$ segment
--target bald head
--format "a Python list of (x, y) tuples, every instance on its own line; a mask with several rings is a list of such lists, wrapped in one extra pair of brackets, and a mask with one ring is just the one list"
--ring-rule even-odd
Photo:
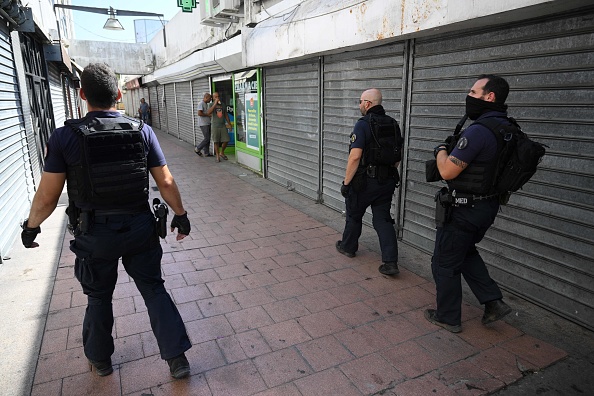
[(362, 115), (366, 115), (369, 108), (382, 104), (382, 93), (377, 89), (373, 88), (365, 91), (361, 94), (359, 104), (360, 110)]

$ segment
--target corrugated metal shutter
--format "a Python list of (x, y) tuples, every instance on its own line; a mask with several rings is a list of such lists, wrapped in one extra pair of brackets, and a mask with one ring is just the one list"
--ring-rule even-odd
[(317, 201), (319, 197), (320, 142), (319, 119), (320, 115), (319, 102), (319, 63), (317, 59), (294, 65), (270, 68), (265, 69), (264, 84), (264, 107), (266, 150), (267, 178)]
[(167, 112), (167, 133), (171, 135), (175, 136), (179, 138), (179, 132), (176, 99), (176, 90), (175, 83), (165, 85), (165, 100)]
[[(197, 112), (198, 110), (197, 105), (203, 100), (204, 94), (211, 91), (208, 78), (200, 78), (192, 81), (192, 98), (194, 106), (193, 107), (194, 111), (193, 113), (195, 117), (198, 117)], [(201, 129), (197, 125), (197, 119), (195, 125), (195, 139), (197, 145), (204, 139)]]
[(161, 129), (160, 120), (159, 107), (159, 103), (158, 105), (159, 100), (157, 92), (157, 86), (149, 87), (149, 98), (151, 107), (151, 111), (152, 125), (154, 128)]
[(175, 83), (176, 99), (179, 124), (179, 135), (180, 139), (193, 145), (195, 145), (194, 129), (194, 123), (193, 110), (194, 106), (192, 101), (191, 84), (190, 82), (181, 82)]
[[(381, 90), (383, 98), (383, 105), (387, 114), (394, 118), (402, 125), (401, 115), (405, 43), (396, 43), (390, 45), (324, 57), (323, 86), (323, 144), (324, 150), (323, 161), (323, 199), (325, 205), (340, 210), (344, 210), (344, 199), (340, 194), (340, 186), (344, 178), (348, 155), (349, 137), (357, 120), (361, 117), (359, 106), (359, 99), (362, 92), (370, 88), (377, 88)], [(393, 207), (393, 216), (397, 219), (398, 211)], [(397, 205), (399, 200), (393, 199), (393, 206)], [(366, 214), (365, 221), (369, 222), (370, 217)], [(396, 189), (396, 196), (398, 196), (400, 189)]]
[(48, 79), (52, 103), (53, 113), (55, 124), (57, 128), (63, 126), (66, 119), (66, 108), (63, 88), (62, 77), (58, 68), (55, 64), (49, 63), (48, 71), (49, 73)]
[(168, 127), (167, 124), (167, 113), (165, 97), (165, 86), (157, 86), (158, 95), (158, 99), (159, 117), (160, 128), (163, 132), (167, 132)]
[(22, 104), (18, 89), (17, 72), (15, 68), (12, 45), (6, 26), (0, 26), (0, 231), (0, 257), (4, 257), (12, 246), (21, 230), (19, 224), (25, 217), (30, 204), (29, 196), (34, 191), (32, 171), (30, 163), (26, 132), (22, 111)]
[(493, 277), (504, 287), (590, 328), (594, 328), (594, 205), (594, 192), (594, 120), (592, 109), (594, 102), (594, 63), (591, 58), (594, 51), (594, 13), (589, 13), (515, 25), (456, 36), (416, 41), (412, 87), (410, 141), (404, 219), (406, 241), (428, 252), (432, 251), (434, 238), (433, 197), (438, 185), (424, 183), (424, 161), (431, 158), (432, 148), (449, 134), (464, 111), (463, 103), (466, 93), (478, 75), (487, 72), (501, 75), (509, 80), (511, 91), (508, 100), (510, 115), (516, 118), (530, 136), (550, 146), (537, 174), (521, 191), (513, 195), (480, 245), (480, 249)]

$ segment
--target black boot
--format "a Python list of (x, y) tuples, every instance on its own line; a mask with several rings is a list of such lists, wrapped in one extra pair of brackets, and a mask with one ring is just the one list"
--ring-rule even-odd
[(484, 314), (482, 318), (482, 323), (486, 325), (501, 319), (513, 311), (510, 306), (509, 306), (501, 300), (496, 300), (485, 303), (485, 309)]
[(379, 272), (385, 275), (396, 275), (400, 273), (398, 266), (396, 262), (385, 262), (378, 268)]
[(95, 370), (97, 374), (98, 375), (103, 377), (104, 376), (110, 375), (113, 371), (112, 365), (111, 363), (111, 359), (109, 359), (102, 361), (94, 361), (89, 359), (89, 363)]
[(190, 366), (188, 361), (183, 352), (182, 354), (170, 359), (166, 360), (170, 368), (170, 372), (172, 377), (179, 379), (187, 377), (190, 373)]

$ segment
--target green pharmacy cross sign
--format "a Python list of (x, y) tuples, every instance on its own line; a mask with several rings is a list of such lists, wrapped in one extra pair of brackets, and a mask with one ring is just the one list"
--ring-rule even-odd
[(178, 3), (178, 7), (181, 7), (183, 12), (192, 12), (192, 8), (196, 8), (196, 4), (197, 4), (196, 0), (178, 0), (177, 3)]

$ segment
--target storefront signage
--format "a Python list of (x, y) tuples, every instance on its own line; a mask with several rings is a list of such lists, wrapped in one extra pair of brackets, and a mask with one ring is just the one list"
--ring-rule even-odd
[(246, 93), (245, 96), (246, 132), (247, 138), (246, 145), (251, 148), (258, 150), (259, 148), (259, 112), (258, 93)]

